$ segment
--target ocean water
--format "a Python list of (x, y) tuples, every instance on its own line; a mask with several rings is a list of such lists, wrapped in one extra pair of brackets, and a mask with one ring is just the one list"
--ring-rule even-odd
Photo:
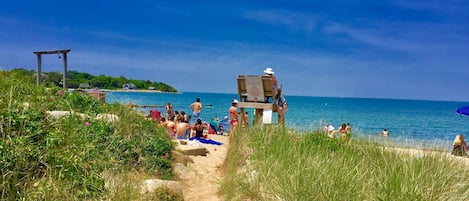
[[(399, 146), (419, 148), (434, 148), (450, 150), (452, 141), (457, 134), (469, 135), (469, 117), (459, 115), (455, 112), (457, 108), (469, 105), (467, 102), (408, 100), (384, 99), (358, 98), (315, 97), (299, 96), (285, 96), (288, 103), (288, 111), (285, 118), (287, 128), (299, 131), (321, 130), (326, 123), (332, 124), (336, 129), (343, 123), (350, 123), (353, 131), (353, 136), (359, 138), (366, 138), (381, 143), (391, 143)], [(164, 115), (164, 106), (170, 101), (176, 111), (184, 111), (190, 115), (191, 113), (189, 105), (199, 97), (204, 106), (201, 117), (204, 121), (209, 121), (216, 116), (222, 118), (228, 115), (228, 109), (231, 105), (231, 99), (239, 99), (237, 94), (206, 93), (186, 92), (180, 94), (166, 93), (122, 92), (107, 92), (106, 101), (111, 103), (115, 102), (142, 105), (161, 106), (154, 108), (139, 108), (148, 114), (151, 109), (159, 110)], [(391, 136), (386, 140), (378, 134), (386, 127)], [(254, 109), (246, 109), (249, 113), (249, 119), (252, 120)], [(272, 121), (276, 123), (276, 112)]]

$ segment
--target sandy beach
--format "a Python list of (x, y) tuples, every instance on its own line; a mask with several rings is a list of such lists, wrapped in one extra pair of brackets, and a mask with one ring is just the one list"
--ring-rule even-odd
[(217, 195), (220, 187), (220, 183), (224, 178), (221, 168), (225, 160), (229, 146), (229, 140), (228, 136), (214, 135), (209, 135), (211, 139), (223, 143), (223, 145), (200, 144), (210, 152), (205, 156), (187, 156), (193, 160), (193, 162), (188, 164), (184, 174), (180, 176), (184, 186), (183, 195), (185, 201), (216, 201), (223, 200)]
[[(229, 139), (227, 136), (213, 135), (209, 135), (211, 139), (224, 143), (220, 146), (207, 144), (200, 144), (210, 152), (205, 156), (187, 156), (193, 160), (193, 162), (188, 164), (183, 175), (181, 177), (184, 188), (183, 193), (184, 200), (191, 201), (216, 201), (223, 200), (218, 194), (220, 183), (224, 178), (221, 168), (226, 158), (229, 147)], [(413, 157), (421, 157), (429, 155), (436, 155), (449, 158), (455, 162), (462, 163), (469, 167), (469, 158), (465, 157), (458, 157), (445, 152), (433, 151), (425, 149), (415, 149), (395, 147), (385, 147), (386, 150)]]

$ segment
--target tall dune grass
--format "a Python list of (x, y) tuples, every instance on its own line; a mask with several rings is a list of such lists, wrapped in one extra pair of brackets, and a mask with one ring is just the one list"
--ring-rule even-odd
[[(178, 200), (178, 195), (173, 196), (165, 192), (157, 192), (151, 195), (141, 195), (137, 189), (145, 178), (158, 178), (167, 179), (172, 177), (172, 171), (170, 153), (174, 146), (164, 131), (157, 127), (156, 122), (146, 120), (130, 108), (117, 104), (110, 105), (98, 101), (91, 96), (78, 93), (65, 93), (62, 88), (38, 86), (30, 78), (10, 72), (0, 71), (0, 130), (0, 200), (138, 200), (150, 200), (160, 197)], [(71, 115), (58, 119), (53, 118), (47, 115), (48, 110), (64, 110), (83, 114), (87, 117)], [(100, 121), (95, 118), (98, 113), (109, 113), (119, 116), (119, 121), (113, 122)], [(111, 180), (116, 181), (117, 191), (106, 188)]]
[(245, 199), (258, 200), (469, 200), (469, 173), (468, 166), (462, 162), (442, 153), (438, 154), (420, 154), (416, 155), (399, 153), (377, 144), (356, 140), (349, 143), (344, 143), (339, 140), (325, 137), (320, 132), (298, 133), (289, 132), (282, 128), (265, 126), (251, 129), (246, 133), (237, 133), (231, 145), (226, 165), (228, 175), (226, 180), (223, 184), (223, 192), (228, 200), (241, 200)]

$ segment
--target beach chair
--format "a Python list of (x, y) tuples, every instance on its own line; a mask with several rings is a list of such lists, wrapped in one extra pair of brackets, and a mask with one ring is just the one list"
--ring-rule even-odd
[(161, 112), (158, 110), (150, 110), (150, 117), (155, 120), (160, 121), (161, 119)]

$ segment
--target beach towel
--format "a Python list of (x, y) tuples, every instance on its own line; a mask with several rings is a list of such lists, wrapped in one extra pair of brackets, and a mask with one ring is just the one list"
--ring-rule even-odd
[(188, 140), (193, 141), (191, 140), (196, 140), (202, 143), (207, 144), (220, 145), (224, 144), (223, 143), (210, 139), (200, 138), (194, 137), (192, 137)]

